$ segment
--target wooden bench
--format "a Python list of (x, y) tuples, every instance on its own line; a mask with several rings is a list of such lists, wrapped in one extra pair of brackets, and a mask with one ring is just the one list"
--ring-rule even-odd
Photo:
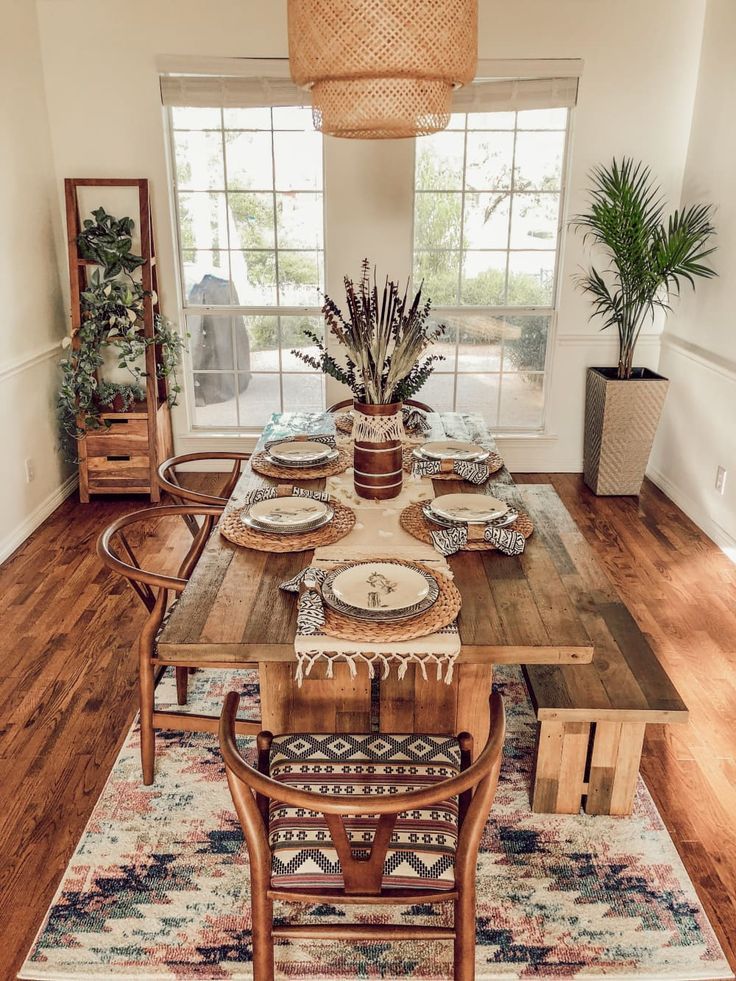
[(523, 485), (518, 488), (535, 524), (534, 536), (543, 539), (546, 549), (555, 556), (556, 567), (585, 632), (595, 646), (591, 663), (523, 666), (538, 725), (536, 760), (531, 805), (536, 812), (577, 813), (582, 805), (588, 814), (630, 814), (637, 782), (645, 728), (648, 723), (687, 723), (688, 709), (577, 526), (552, 488), (544, 485)]

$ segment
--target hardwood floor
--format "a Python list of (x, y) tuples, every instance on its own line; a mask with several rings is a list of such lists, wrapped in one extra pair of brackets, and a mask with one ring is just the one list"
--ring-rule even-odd
[[(0, 979), (15, 978), (135, 713), (136, 661), (132, 650), (144, 611), (127, 585), (103, 571), (94, 554), (94, 542), (101, 528), (120, 513), (142, 506), (139, 498), (117, 499), (82, 505), (69, 499), (0, 570), (0, 594), (3, 598), (0, 691), (0, 913), (5, 940), (0, 949)], [(736, 968), (736, 578), (736, 567), (659, 491), (647, 483), (641, 498), (595, 498), (577, 475), (514, 475), (519, 482), (551, 482), (590, 542), (691, 710), (690, 726), (648, 727), (642, 771), (733, 967)], [(149, 548), (158, 566), (173, 570), (177, 553), (188, 544), (188, 533), (172, 520)], [(207, 488), (213, 477), (201, 475), (197, 484)]]

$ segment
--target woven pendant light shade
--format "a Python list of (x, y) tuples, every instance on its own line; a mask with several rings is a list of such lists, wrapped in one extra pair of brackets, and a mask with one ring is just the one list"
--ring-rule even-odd
[(326, 134), (351, 138), (396, 138), (430, 134), (446, 127), (450, 121), (452, 88), (472, 81), (477, 65), (477, 0), (288, 0), (289, 52), (291, 74), (296, 84), (311, 89), (314, 126)]

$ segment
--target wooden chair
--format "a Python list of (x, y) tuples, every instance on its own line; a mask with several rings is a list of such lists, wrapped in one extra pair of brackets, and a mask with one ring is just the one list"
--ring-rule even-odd
[[(218, 731), (218, 717), (155, 710), (155, 688), (167, 665), (160, 661), (157, 655), (156, 640), (164, 621), (172, 594), (178, 597), (183, 590), (202, 552), (216, 521), (222, 514), (222, 506), (190, 505), (166, 505), (132, 512), (117, 519), (102, 532), (97, 541), (97, 554), (104, 566), (127, 579), (149, 614), (139, 638), (139, 688), (142, 768), (144, 785), (153, 783), (155, 750), (155, 728), (167, 728), (188, 731)], [(143, 568), (131, 544), (128, 532), (135, 525), (142, 526), (158, 519), (174, 515), (201, 520), (190, 546), (175, 576), (149, 571)], [(186, 705), (188, 674), (197, 664), (175, 665), (178, 705)], [(260, 722), (238, 722), (238, 731), (255, 735), (260, 729)]]
[[(250, 458), (251, 453), (222, 452), (206, 452), (187, 454), (172, 457), (164, 461), (158, 468), (158, 483), (161, 490), (167, 492), (177, 505), (186, 503), (225, 507), (240, 477), (243, 462)], [(180, 482), (177, 467), (185, 463), (217, 460), (232, 461), (232, 471), (217, 494), (210, 494), (185, 487)], [(198, 525), (195, 517), (188, 515), (184, 519), (194, 538), (198, 530)]]
[[(335, 413), (344, 409), (352, 408), (354, 399), (349, 398), (332, 404), (325, 411), (329, 413)], [(403, 405), (418, 408), (429, 413), (435, 413), (434, 409), (425, 403), (412, 399), (405, 399)]]
[[(240, 696), (228, 693), (220, 722), (220, 743), (232, 797), (246, 841), (250, 860), (254, 981), (272, 981), (274, 974), (274, 939), (370, 940), (445, 939), (454, 942), (454, 976), (457, 981), (473, 981), (475, 960), (476, 864), (479, 844), (497, 787), (505, 729), (503, 702), (496, 692), (490, 698), (491, 726), (488, 742), (472, 765), (472, 738), (466, 733), (457, 737), (374, 733), (366, 735), (258, 734), (258, 770), (246, 763), (236, 747), (234, 725)], [(357, 924), (282, 925), (273, 923), (273, 900), (314, 904), (430, 904), (453, 901), (455, 924), (451, 927)], [(397, 794), (394, 788), (409, 781), (415, 788)], [(365, 792), (367, 783), (378, 786), (378, 792)], [(432, 838), (423, 852), (421, 843), (427, 834)], [(418, 836), (411, 831), (412, 824), (422, 826)], [(337, 792), (352, 785), (353, 794)]]

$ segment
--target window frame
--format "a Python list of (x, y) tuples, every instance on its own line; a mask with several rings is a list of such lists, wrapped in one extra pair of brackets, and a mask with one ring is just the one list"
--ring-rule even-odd
[[(225, 127), (224, 113), (228, 106), (210, 106), (220, 112), (220, 127), (194, 131), (175, 127), (173, 113), (177, 106), (166, 105), (162, 106), (164, 121), (171, 222), (173, 236), (175, 276), (179, 317), (186, 329), (189, 316), (215, 316), (272, 317), (277, 320), (279, 333), (278, 368), (273, 371), (251, 370), (251, 374), (278, 375), (280, 412), (284, 409), (284, 376), (298, 375), (320, 381), (322, 406), (326, 406), (326, 388), (324, 374), (310, 369), (299, 372), (284, 370), (282, 362), (281, 317), (307, 316), (323, 320), (322, 305), (281, 305), (278, 287), (278, 251), (311, 253), (315, 250), (279, 249), (275, 201), (278, 191), (275, 178), (276, 162), (274, 134), (280, 132), (302, 132), (298, 130), (274, 129), (272, 114), (270, 129), (252, 130)], [(229, 189), (227, 171), (226, 132), (260, 132), (269, 134), (271, 141), (271, 166), (273, 187), (265, 192), (273, 196), (274, 247), (275, 264), (276, 304), (188, 304), (185, 299), (184, 252), (179, 197), (180, 193), (224, 193), (226, 197), (232, 193), (260, 193), (255, 189)], [(222, 140), (224, 189), (180, 190), (178, 185), (175, 132), (220, 132)], [(253, 437), (260, 435), (263, 426), (245, 426), (240, 417), (240, 399), (235, 395), (235, 425), (196, 423), (195, 374), (229, 375), (233, 378), (237, 394), (238, 375), (244, 373), (238, 367), (236, 328), (232, 328), (233, 367), (225, 368), (196, 370), (189, 346), (183, 356), (182, 370), (188, 430), (191, 435), (201, 437), (218, 435)], [(294, 191), (293, 194), (318, 193), (322, 200), (322, 278), (321, 289), (325, 288), (327, 279), (325, 145), (322, 138), (321, 148), (322, 185), (319, 191)], [(229, 219), (226, 223), (227, 253), (232, 252)], [(269, 111), (279, 107), (265, 106)], [(306, 105), (297, 108), (311, 108)]]
[[(562, 278), (562, 268), (567, 229), (564, 218), (570, 182), (572, 136), (576, 105), (560, 107), (566, 109), (567, 114), (560, 171), (560, 181), (555, 250), (511, 249), (511, 215), (508, 224), (506, 249), (479, 251), (504, 252), (509, 256), (515, 252), (554, 252), (555, 258), (550, 305), (514, 306), (507, 305), (445, 304), (433, 304), (432, 314), (439, 321), (447, 317), (461, 317), (463, 313), (486, 314), (490, 317), (537, 315), (548, 317), (549, 321), (543, 369), (505, 373), (503, 366), (505, 338), (502, 337), (499, 372), (471, 372), (458, 370), (460, 330), (455, 331), (455, 365), (452, 371), (444, 371), (440, 362), (432, 377), (452, 375), (453, 403), (452, 411), (456, 411), (457, 401), (458, 379), (464, 375), (497, 374), (499, 381), (496, 403), (496, 421), (491, 423), (493, 431), (505, 437), (521, 436), (528, 437), (548, 435), (549, 407)], [(467, 157), (467, 136), (469, 132), (504, 132), (490, 128), (469, 129), (467, 123), (468, 111), (460, 110), (465, 117), (464, 132), (461, 188), (431, 191), (418, 190), (416, 184), (417, 139), (414, 140), (414, 166), (411, 239), (412, 245), (411, 266), (413, 279), (416, 253), (435, 251), (450, 253), (456, 251), (460, 253), (458, 276), (458, 300), (461, 294), (463, 267)], [(417, 196), (424, 193), (455, 193), (461, 196), (461, 235), (458, 249), (416, 249), (416, 210)], [(502, 426), (500, 416), (504, 374), (535, 374), (543, 378), (543, 403), (539, 426)], [(513, 201), (515, 174), (516, 140), (519, 132), (562, 132), (548, 128), (519, 130), (516, 118), (513, 129), (505, 130), (514, 134), (509, 195), (509, 200)], [(505, 294), (508, 299), (509, 262), (507, 258), (505, 278)]]

